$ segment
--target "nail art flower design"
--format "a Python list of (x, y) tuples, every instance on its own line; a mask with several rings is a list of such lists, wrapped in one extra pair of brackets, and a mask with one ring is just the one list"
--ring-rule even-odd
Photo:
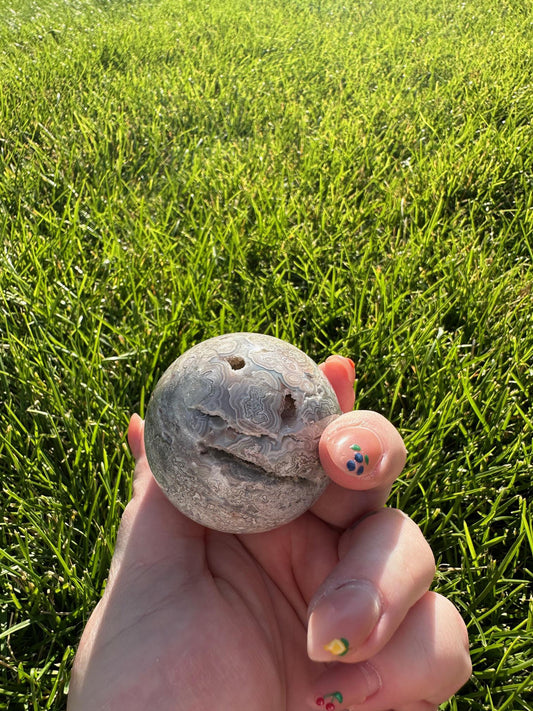
[(316, 705), (321, 708), (323, 708), (327, 711), (335, 711), (336, 707), (332, 700), (336, 700), (339, 704), (343, 702), (343, 697), (340, 692), (336, 691), (328, 694), (324, 694), (324, 696), (320, 696), (316, 698)]
[(359, 476), (363, 474), (365, 470), (365, 465), (369, 465), (369, 459), (368, 455), (361, 453), (361, 447), (357, 444), (351, 444), (350, 449), (354, 451), (353, 458), (348, 460), (346, 464), (348, 471), (353, 472)]

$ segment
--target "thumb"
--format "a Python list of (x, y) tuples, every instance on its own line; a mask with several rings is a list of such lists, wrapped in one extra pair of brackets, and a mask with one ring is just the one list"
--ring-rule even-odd
[(190, 570), (203, 565), (203, 551), (205, 531), (203, 527), (187, 518), (172, 505), (155, 480), (149, 466), (144, 447), (144, 421), (137, 415), (133, 415), (130, 421), (128, 439), (132, 453), (136, 460), (133, 487), (133, 496), (126, 506), (120, 523), (112, 566), (112, 573), (119, 567), (123, 572), (131, 568), (134, 572), (143, 566), (152, 567), (162, 562), (178, 558), (181, 567)]
[(135, 466), (133, 478), (133, 498), (137, 497), (145, 492), (153, 478), (146, 455), (144, 440), (144, 420), (137, 414), (133, 414), (130, 420), (128, 431), (128, 441), (131, 452), (135, 460)]
[(136, 461), (145, 456), (144, 441), (144, 422), (140, 416), (136, 413), (131, 416), (128, 431), (128, 442), (133, 456)]

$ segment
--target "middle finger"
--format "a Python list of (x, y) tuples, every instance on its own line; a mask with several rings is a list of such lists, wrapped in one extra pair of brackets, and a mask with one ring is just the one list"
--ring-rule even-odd
[(351, 662), (366, 659), (375, 654), (388, 642), (410, 609), (428, 590), (435, 572), (434, 556), (417, 525), (403, 513), (394, 509), (383, 509), (359, 522), (356, 527), (345, 532), (339, 542), (339, 562), (314, 594), (309, 606), (308, 643), (308, 655), (315, 661), (336, 661)]

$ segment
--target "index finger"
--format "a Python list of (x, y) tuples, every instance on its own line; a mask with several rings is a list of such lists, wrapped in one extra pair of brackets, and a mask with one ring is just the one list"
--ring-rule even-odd
[(350, 411), (353, 406), (353, 384), (355, 375), (352, 362), (340, 356), (331, 356), (320, 367), (334, 388), (343, 413), (324, 430), (319, 445), (319, 452), (322, 465), (332, 482), (324, 494), (312, 508), (312, 512), (326, 522), (341, 527), (346, 527), (365, 514), (384, 506), (394, 482), (404, 467), (407, 453), (400, 434), (388, 420), (377, 412), (367, 411)]
[(385, 505), (393, 483), (404, 467), (407, 453), (402, 438), (396, 429), (384, 416), (372, 411), (354, 411), (340, 416), (324, 430), (318, 447), (322, 465), (332, 482), (325, 492), (312, 508), (312, 512), (328, 523), (340, 527), (347, 527), (367, 513), (381, 508)]

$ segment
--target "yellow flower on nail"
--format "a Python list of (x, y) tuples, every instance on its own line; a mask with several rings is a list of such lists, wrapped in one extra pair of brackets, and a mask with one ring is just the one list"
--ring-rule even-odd
[(349, 647), (349, 643), (347, 639), (343, 638), (335, 638), (324, 647), (325, 650), (336, 656), (341, 656), (345, 655), (348, 651)]

